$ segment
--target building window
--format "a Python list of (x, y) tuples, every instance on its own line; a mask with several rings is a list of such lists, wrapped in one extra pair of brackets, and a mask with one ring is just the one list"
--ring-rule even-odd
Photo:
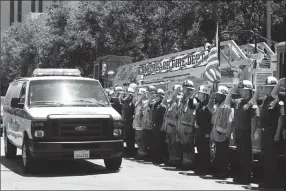
[(14, 22), (14, 0), (10, 0), (10, 27)]
[(35, 4), (35, 0), (31, 0), (31, 12), (35, 12), (35, 6), (36, 8)]
[(18, 0), (18, 16), (17, 14), (18, 18), (18, 22), (21, 22), (22, 20), (22, 0)]

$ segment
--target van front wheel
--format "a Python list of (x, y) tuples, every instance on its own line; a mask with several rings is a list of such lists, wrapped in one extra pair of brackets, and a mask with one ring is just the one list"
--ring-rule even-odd
[(109, 159), (104, 159), (104, 162), (107, 169), (112, 170), (117, 170), (121, 167), (122, 161), (122, 157), (123, 156)]
[(24, 141), (24, 142), (22, 146), (22, 156), (23, 166), (23, 170), (25, 174), (32, 173), (34, 170), (35, 160), (32, 156), (30, 152), (29, 145), (27, 138)]
[(6, 133), (4, 133), (4, 148), (5, 156), (7, 159), (11, 159), (16, 157), (17, 151), (17, 150), (16, 146), (13, 145), (8, 138)]

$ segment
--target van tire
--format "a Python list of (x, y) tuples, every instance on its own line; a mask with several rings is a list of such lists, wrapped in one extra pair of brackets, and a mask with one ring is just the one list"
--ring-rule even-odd
[(122, 156), (119, 157), (107, 159), (104, 159), (104, 162), (107, 169), (112, 170), (119, 170), (120, 166), (121, 168), (122, 160)]
[(29, 137), (25, 136), (24, 141), (22, 147), (22, 160), (23, 164), (22, 165), (24, 174), (26, 174), (33, 173), (35, 169), (35, 163), (36, 161), (32, 156), (30, 152), (28, 138)]
[(17, 147), (12, 144), (8, 138), (6, 133), (4, 133), (4, 147), (5, 157), (8, 159), (12, 159), (16, 157), (17, 151)]

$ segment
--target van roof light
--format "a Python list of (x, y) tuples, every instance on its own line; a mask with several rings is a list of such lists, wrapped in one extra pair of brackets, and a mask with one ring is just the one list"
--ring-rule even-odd
[(76, 76), (80, 77), (81, 75), (81, 73), (79, 69), (53, 69), (55, 68), (50, 69), (46, 69), (38, 68), (33, 71), (33, 75), (34, 77), (45, 76)]

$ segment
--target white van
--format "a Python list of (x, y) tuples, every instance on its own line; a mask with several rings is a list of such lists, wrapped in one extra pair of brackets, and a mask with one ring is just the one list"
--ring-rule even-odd
[(3, 134), (5, 146), (5, 156), (9, 159), (15, 157), (17, 148), (22, 149), (23, 169), (26, 174), (33, 171), (34, 163), (38, 159), (45, 159), (52, 160), (65, 159), (69, 160), (78, 159), (104, 159), (105, 164), (108, 169), (117, 170), (120, 168), (122, 161), (123, 145), (122, 134), (122, 120), (120, 115), (113, 109), (98, 80), (86, 78), (80, 76), (80, 71), (76, 69), (36, 69), (31, 77), (18, 79), (12, 82), (9, 87), (4, 102), (3, 111)]

